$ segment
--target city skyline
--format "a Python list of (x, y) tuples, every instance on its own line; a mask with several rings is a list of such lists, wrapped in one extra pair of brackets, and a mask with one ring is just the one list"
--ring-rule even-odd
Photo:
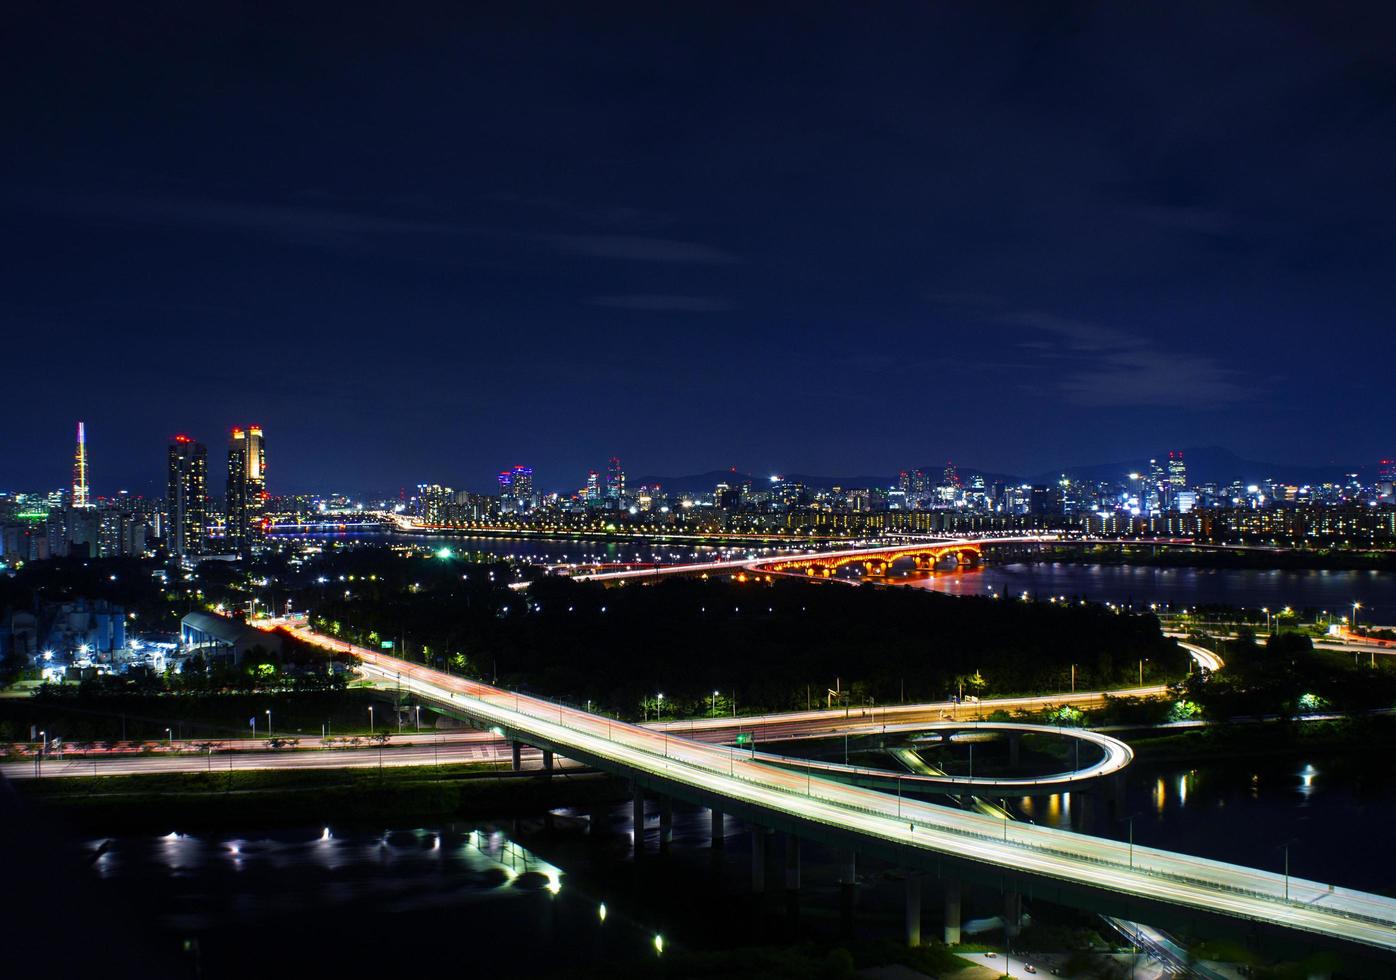
[[(340, 491), (387, 496), (427, 483), (452, 484), (473, 492), (514, 494), (511, 482), (520, 470), (526, 474), (528, 493), (534, 492), (534, 469), (543, 471), (537, 487), (540, 491), (587, 494), (594, 487), (599, 495), (612, 496), (617, 474), (622, 495), (627, 487), (674, 481), (685, 483), (726, 474), (757, 479), (780, 477), (854, 486), (892, 487), (914, 469), (936, 474), (941, 469), (928, 460), (908, 466), (906, 459), (882, 473), (857, 472), (852, 469), (819, 474), (794, 468), (754, 469), (737, 465), (705, 467), (697, 463), (684, 470), (666, 474), (631, 467), (631, 477), (621, 465), (622, 457), (607, 454), (603, 463), (574, 472), (516, 464), (497, 471), (488, 461), (472, 467), (457, 463), (428, 465), (420, 472), (358, 487), (331, 474), (310, 485), (284, 484), (270, 495)], [(1356, 473), (1372, 481), (1385, 478), (1393, 453), (1366, 460), (1334, 462), (1326, 464), (1257, 461), (1217, 446), (1177, 449), (1154, 446), (1120, 459), (1068, 462), (1036, 472), (980, 466), (972, 460), (945, 460), (944, 467), (1024, 483), (1054, 482), (1057, 477), (1071, 475), (1080, 480), (1128, 480), (1131, 470), (1156, 459), (1161, 467), (1169, 465), (1166, 481), (1184, 486), (1171, 469), (1184, 456), (1206, 455), (1208, 475), (1193, 482), (1250, 481), (1273, 479), (1310, 483), (1342, 479)], [(157, 468), (146, 479), (111, 485), (100, 479), (90, 488), (87, 476), (93, 452), (87, 437), (88, 423), (78, 421), (78, 454), (65, 457), (71, 497), (76, 499), (80, 464), (84, 501), (109, 499), (123, 493), (152, 498), (168, 495), (168, 483)], [(268, 494), (261, 425), (223, 427), (229, 438), (228, 488), (247, 482), (254, 499)], [(0, 490), (11, 492), (48, 492), (62, 484), (0, 480)], [(161, 440), (160, 444), (205, 441), (182, 430)], [(96, 455), (101, 472), (108, 466), (99, 438)], [(1230, 464), (1229, 458), (1235, 459), (1235, 472), (1213, 472)], [(243, 482), (235, 479), (235, 468), (247, 474)], [(245, 432), (252, 447), (241, 452)], [(287, 441), (294, 443), (294, 429)]]

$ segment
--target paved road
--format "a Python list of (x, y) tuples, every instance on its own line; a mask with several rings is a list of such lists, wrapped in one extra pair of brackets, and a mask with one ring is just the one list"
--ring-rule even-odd
[(602, 761), (622, 771), (642, 773), (658, 782), (679, 783), (713, 798), (771, 811), (786, 819), (837, 828), (899, 849), (947, 854), (988, 865), (1240, 919), (1265, 922), (1332, 939), (1341, 939), (1396, 954), (1396, 900), (1266, 871), (1034, 825), (1020, 825), (939, 805), (892, 798), (887, 794), (793, 772), (750, 759), (739, 750), (599, 717), (587, 712), (492, 687), (333, 640), (301, 628), (296, 631), (306, 641), (359, 656), (364, 674), (399, 683), (406, 689), (480, 720)]
[[(443, 737), (439, 743), (420, 738), (409, 744), (355, 749), (207, 752), (190, 748), (184, 752), (158, 755), (100, 756), (83, 757), (71, 754), (62, 757), (48, 756), (37, 767), (34, 760), (0, 763), (0, 774), (12, 779), (48, 778), (66, 776), (100, 776), (240, 770), (296, 770), (418, 766), (476, 763), (492, 764), (505, 771), (511, 768), (511, 752), (508, 744), (486, 733), (473, 733), (468, 739)], [(536, 749), (522, 751), (522, 769), (542, 769), (542, 756)], [(557, 759), (557, 768), (578, 768), (574, 762)]]

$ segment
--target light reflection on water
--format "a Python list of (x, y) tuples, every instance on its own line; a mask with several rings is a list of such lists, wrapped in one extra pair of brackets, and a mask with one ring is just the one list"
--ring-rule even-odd
[(1387, 767), (1366, 765), (1368, 761), (1337, 756), (1306, 760), (1301, 756), (1244, 762), (1231, 760), (1186, 764), (1154, 764), (1136, 761), (1127, 774), (1123, 799), (1113, 806), (1107, 796), (1081, 792), (1013, 800), (1015, 812), (1034, 822), (1124, 840), (1129, 833), (1128, 817), (1133, 814), (1135, 842), (1277, 871), (1283, 845), (1289, 841), (1293, 873), (1323, 882), (1388, 893), (1396, 890), (1396, 849), (1366, 847), (1360, 842), (1386, 839), (1390, 813), (1396, 810), (1396, 773)]
[(1083, 598), (1096, 602), (1113, 602), (1143, 609), (1154, 603), (1175, 608), (1211, 604), (1253, 608), (1290, 606), (1295, 609), (1332, 610), (1349, 609), (1354, 601), (1360, 601), (1374, 622), (1396, 620), (1396, 573), (1370, 571), (1165, 568), (1048, 562), (1044, 563), (991, 565), (928, 574), (914, 571), (892, 577), (899, 584), (956, 595), (988, 596), (992, 595)]

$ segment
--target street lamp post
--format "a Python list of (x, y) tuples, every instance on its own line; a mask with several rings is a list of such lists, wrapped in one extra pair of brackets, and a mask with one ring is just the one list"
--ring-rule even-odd
[(270, 709), (266, 709), (265, 713), (267, 718), (267, 737), (272, 738), (272, 714)]
[(1362, 607), (1361, 602), (1353, 602), (1352, 607), (1351, 628), (1355, 631), (1357, 624), (1357, 613)]
[(1266, 630), (1268, 635), (1270, 635), (1272, 631), (1271, 626), (1271, 613), (1268, 607), (1263, 607), (1262, 611), (1266, 616), (1267, 627)]
[(370, 735), (372, 735), (374, 731), (374, 708), (370, 705), (368, 709), (369, 714), (370, 718)]
[(717, 702), (718, 691), (714, 690), (712, 693), (712, 714), (715, 718), (717, 713), (717, 709), (716, 700)]
[(657, 703), (656, 712), (657, 720), (662, 720), (662, 704), (665, 696), (661, 692), (657, 694)]

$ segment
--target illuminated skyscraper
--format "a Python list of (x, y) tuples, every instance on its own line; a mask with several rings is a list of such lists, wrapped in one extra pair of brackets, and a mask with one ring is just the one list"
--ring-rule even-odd
[(619, 457), (611, 457), (608, 464), (607, 487), (607, 496), (619, 500), (625, 496), (625, 474)]
[(586, 486), (584, 496), (587, 501), (595, 501), (601, 496), (598, 471), (588, 471)]
[(166, 537), (169, 554), (181, 557), (203, 554), (207, 531), (206, 507), (207, 489), (207, 460), (206, 447), (184, 435), (177, 435), (169, 445), (169, 478), (167, 496), (168, 525)]
[(88, 463), (85, 439), (85, 423), (80, 420), (77, 424), (76, 446), (73, 469), (72, 493), (71, 504), (73, 508), (86, 508), (91, 506), (89, 493), (88, 474)]
[(226, 536), (228, 550), (244, 555), (250, 554), (262, 538), (262, 519), (265, 508), (266, 490), (265, 472), (266, 466), (263, 432), (259, 425), (246, 428), (234, 428), (231, 433), (228, 455), (228, 468), (226, 498), (227, 513)]
[(512, 496), (519, 501), (526, 501), (531, 499), (533, 495), (533, 471), (531, 467), (516, 465), (511, 472)]
[(1175, 500), (1177, 495), (1187, 488), (1187, 474), (1183, 451), (1169, 451), (1168, 472), (1168, 480), (1171, 495)]

